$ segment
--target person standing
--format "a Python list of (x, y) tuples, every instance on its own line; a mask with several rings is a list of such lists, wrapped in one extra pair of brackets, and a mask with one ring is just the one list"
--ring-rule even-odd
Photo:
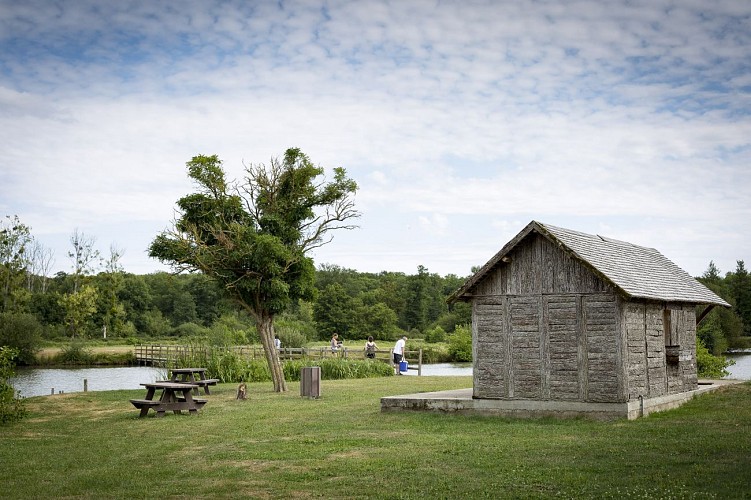
[(278, 350), (282, 349), (281, 348), (281, 341), (279, 338), (278, 334), (275, 334), (274, 342), (275, 344), (275, 348)]
[(331, 352), (333, 356), (337, 355), (341, 344), (339, 343), (338, 338), (338, 334), (334, 333), (331, 339)]
[(396, 343), (393, 349), (393, 359), (397, 376), (402, 374), (399, 369), (399, 363), (403, 360), (405, 351), (407, 336), (402, 336)]

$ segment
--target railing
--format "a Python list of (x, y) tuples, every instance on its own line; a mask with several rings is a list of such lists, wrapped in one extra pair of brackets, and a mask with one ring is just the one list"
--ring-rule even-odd
[[(147, 344), (135, 345), (134, 354), (138, 365), (146, 365), (167, 367), (174, 366), (178, 358), (191, 356), (194, 350), (218, 349), (230, 351), (238, 356), (253, 359), (265, 359), (263, 348), (257, 345), (245, 346), (217, 347), (210, 348), (202, 346)], [(279, 356), (281, 360), (296, 359), (316, 359), (338, 357), (353, 359), (365, 358), (363, 348), (356, 348), (342, 347), (336, 353), (332, 352), (329, 346), (295, 348), (283, 347), (279, 349)], [(410, 365), (417, 363), (417, 367), (409, 366), (409, 370), (416, 370), (418, 377), (422, 373), (422, 349), (414, 351), (405, 351), (405, 358)], [(378, 349), (376, 353), (376, 360), (393, 364), (393, 349), (386, 350)]]

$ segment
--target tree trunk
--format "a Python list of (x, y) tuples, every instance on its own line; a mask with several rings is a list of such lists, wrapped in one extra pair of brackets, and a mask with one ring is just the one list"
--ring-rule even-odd
[(279, 354), (274, 343), (274, 327), (273, 323), (274, 319), (273, 315), (257, 315), (257, 325), (274, 386), (274, 392), (287, 392), (286, 382), (279, 357)]

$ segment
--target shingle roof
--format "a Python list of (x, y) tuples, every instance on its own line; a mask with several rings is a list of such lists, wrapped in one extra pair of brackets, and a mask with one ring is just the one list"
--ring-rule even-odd
[(523, 239), (531, 232), (536, 232), (561, 246), (573, 256), (586, 264), (598, 275), (628, 297), (673, 302), (721, 305), (729, 308), (729, 304), (664, 256), (657, 250), (597, 235), (592, 235), (533, 221), (524, 229), (462, 286), (450, 299), (454, 300), (460, 298), (479, 281), (507, 254)]

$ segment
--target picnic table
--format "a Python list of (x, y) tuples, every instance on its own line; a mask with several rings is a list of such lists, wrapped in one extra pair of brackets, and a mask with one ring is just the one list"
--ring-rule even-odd
[(219, 381), (219, 379), (206, 379), (206, 368), (198, 368), (188, 367), (186, 368), (174, 368), (170, 370), (171, 374), (170, 381), (188, 383), (196, 385), (194, 392), (195, 396), (199, 394), (198, 387), (203, 387), (205, 394), (210, 395), (209, 385), (216, 385)]
[[(199, 387), (194, 384), (164, 381), (160, 382), (144, 383), (139, 384), (147, 388), (147, 392), (144, 399), (133, 399), (129, 401), (140, 411), (139, 417), (145, 417), (148, 413), (149, 409), (153, 409), (156, 413), (156, 417), (163, 417), (167, 411), (172, 411), (176, 414), (180, 414), (182, 410), (188, 410), (190, 414), (197, 414), (198, 410), (208, 401), (204, 399), (193, 398), (191, 391)], [(162, 391), (159, 399), (154, 399), (157, 389)]]

